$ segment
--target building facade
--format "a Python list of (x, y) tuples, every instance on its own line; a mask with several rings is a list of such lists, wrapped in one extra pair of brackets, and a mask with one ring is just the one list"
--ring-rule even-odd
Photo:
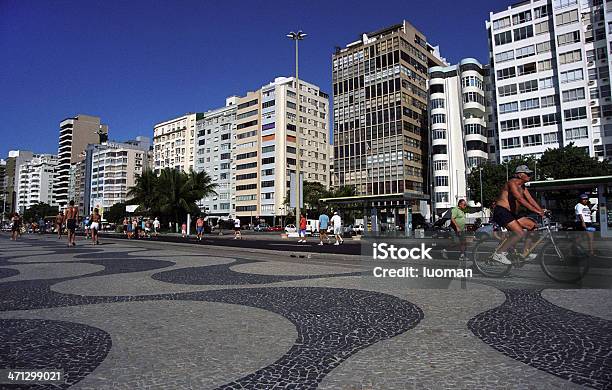
[(108, 126), (100, 123), (100, 117), (80, 114), (77, 116), (65, 119), (60, 122), (60, 129), (58, 155), (59, 159), (58, 173), (57, 180), (56, 199), (60, 208), (64, 208), (76, 193), (75, 167), (73, 165), (84, 159), (84, 151), (88, 144), (98, 144), (106, 140), (108, 136)]
[(279, 77), (269, 84), (238, 99), (236, 114), (236, 135), (232, 155), (232, 172), (235, 185), (235, 216), (249, 220), (262, 219), (275, 224), (278, 218), (283, 218), (290, 212), (285, 204), (291, 173), (296, 173), (296, 164), (300, 163), (300, 171), (304, 181), (318, 182), (327, 187), (329, 183), (329, 130), (328, 126), (329, 98), (319, 87), (299, 79), (299, 92), (296, 89), (295, 77)]
[(162, 122), (154, 125), (154, 136), (153, 140), (154, 152), (154, 171), (158, 173), (165, 168), (172, 168), (187, 172), (194, 168), (194, 157), (196, 122), (203, 118), (203, 113), (191, 113)]
[(610, 3), (599, 0), (531, 0), (518, 3), (501, 12), (491, 12), (486, 25), (489, 32), (491, 59), (495, 76), (498, 141), (499, 157), (503, 161), (522, 155), (538, 157), (548, 148), (555, 148), (573, 143), (593, 156), (612, 156), (612, 105), (610, 87), (610, 64), (609, 60), (611, 9)]
[(6, 161), (6, 169), (5, 178), (6, 188), (6, 205), (3, 204), (7, 213), (12, 213), (16, 211), (19, 211), (17, 197), (19, 190), (19, 175), (20, 167), (33, 159), (34, 155), (31, 151), (16, 150), (12, 150), (8, 152), (8, 157)]
[(353, 186), (358, 195), (379, 196), (393, 194), (411, 194), (418, 198), (429, 192), (428, 161), (429, 149), (428, 124), (428, 68), (445, 65), (436, 48), (427, 43), (425, 36), (411, 25), (405, 22), (375, 32), (363, 34), (360, 39), (335, 52), (332, 59), (334, 108), (333, 119), (334, 149), (334, 186)]
[(489, 156), (485, 117), (485, 73), (482, 65), (476, 59), (466, 58), (456, 65), (445, 67), (433, 67), (429, 69), (430, 114), (431, 142), (431, 156), (433, 167), (433, 186), (435, 209), (439, 213), (456, 205), (458, 200), (468, 198), (467, 177), (470, 170), (486, 162)]
[(51, 206), (57, 206), (55, 193), (57, 172), (59, 161), (56, 155), (43, 154), (39, 155), (34, 155), (32, 159), (21, 164), (19, 168), (17, 198), (17, 206), (20, 213), (22, 213), (31, 206), (38, 203), (45, 203)]
[(91, 144), (86, 147), (86, 158), (83, 162), (84, 180), (83, 202), (86, 208), (83, 213), (88, 214), (92, 213), (94, 208), (99, 208), (101, 213), (116, 203), (122, 203), (128, 200), (127, 193), (130, 187), (134, 186), (138, 175), (148, 168), (152, 158), (151, 141), (149, 137), (138, 137), (134, 140), (123, 142), (108, 142), (101, 144)]
[(212, 219), (212, 224), (216, 218), (228, 219), (235, 208), (231, 164), (232, 143), (235, 136), (236, 123), (237, 96), (227, 97), (225, 107), (206, 112), (196, 124), (195, 153), (195, 172), (205, 171), (211, 178), (213, 183), (217, 184), (216, 193), (202, 199), (198, 206), (205, 211), (208, 217)]

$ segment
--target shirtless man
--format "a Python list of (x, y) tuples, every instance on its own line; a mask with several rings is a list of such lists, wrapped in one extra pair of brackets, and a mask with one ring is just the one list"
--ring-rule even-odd
[[(545, 211), (535, 200), (524, 186), (531, 178), (532, 171), (525, 165), (521, 165), (516, 168), (514, 176), (506, 183), (502, 189), (493, 213), (493, 220), (499, 225), (504, 227), (513, 233), (496, 251), (493, 256), (493, 260), (497, 261), (504, 264), (511, 264), (511, 262), (507, 257), (507, 250), (517, 244), (526, 234), (523, 229), (530, 231), (536, 228), (536, 222), (527, 217), (517, 217), (518, 207), (522, 206), (528, 210), (537, 214), (543, 217)], [(526, 255), (530, 247), (528, 240), (526, 240), (523, 252)], [(536, 254), (531, 254), (523, 257), (530, 261)]]
[(78, 208), (74, 204), (74, 200), (71, 200), (65, 214), (67, 230), (68, 230), (68, 246), (76, 246), (75, 240), (76, 238), (75, 230), (77, 225), (78, 213)]
[(58, 235), (58, 239), (61, 239), (64, 221), (64, 215), (61, 209), (55, 218), (55, 223)]
[(100, 227), (101, 220), (101, 216), (99, 213), (98, 208), (94, 208), (93, 213), (90, 217), (90, 221), (91, 225), (90, 226), (93, 245), (99, 245), (98, 234)]

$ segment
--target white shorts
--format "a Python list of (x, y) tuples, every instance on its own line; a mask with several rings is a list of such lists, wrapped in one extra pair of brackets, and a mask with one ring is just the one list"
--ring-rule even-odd
[(340, 235), (342, 234), (342, 230), (341, 227), (334, 227), (334, 235)]
[(90, 229), (95, 230), (99, 230), (99, 224), (100, 223), (95, 222), (91, 223), (90, 228)]

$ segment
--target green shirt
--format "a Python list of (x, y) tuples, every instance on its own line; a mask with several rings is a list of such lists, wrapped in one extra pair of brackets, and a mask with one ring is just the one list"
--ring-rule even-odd
[(460, 231), (463, 231), (465, 227), (466, 222), (465, 219), (465, 212), (461, 209), (458, 207), (453, 207), (451, 210), (451, 215), (452, 219), (454, 219)]

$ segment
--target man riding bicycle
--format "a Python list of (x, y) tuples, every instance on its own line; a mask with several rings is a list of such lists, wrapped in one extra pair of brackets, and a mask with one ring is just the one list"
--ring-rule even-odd
[[(525, 230), (530, 231), (534, 230), (537, 226), (536, 222), (532, 219), (528, 217), (520, 217), (516, 214), (520, 206), (540, 216), (544, 216), (545, 211), (531, 195), (525, 187), (525, 183), (530, 181), (532, 172), (526, 165), (521, 165), (516, 168), (515, 173), (511, 179), (504, 185), (498, 198), (496, 204), (493, 214), (493, 221), (499, 225), (505, 227), (508, 231), (512, 232), (511, 236), (498, 247), (493, 255), (492, 259), (503, 264), (512, 264), (507, 255), (508, 248), (512, 248), (526, 235)], [(530, 239), (526, 239), (522, 255), (525, 260), (531, 260), (537, 256), (534, 254), (527, 254), (531, 248)]]

